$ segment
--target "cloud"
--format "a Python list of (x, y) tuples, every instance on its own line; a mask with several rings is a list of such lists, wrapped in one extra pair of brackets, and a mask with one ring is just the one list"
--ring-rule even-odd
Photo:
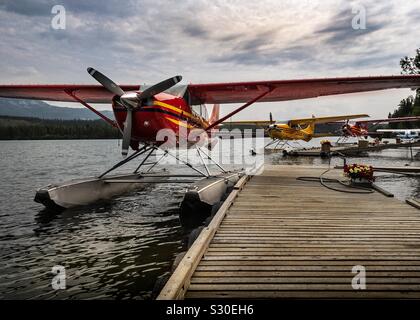
[(208, 58), (210, 62), (233, 63), (247, 65), (271, 65), (279, 63), (280, 55), (285, 55), (272, 48), (273, 41), (276, 39), (276, 30), (269, 30), (271, 31), (266, 31), (253, 35), (239, 37), (235, 36), (234, 37), (230, 36), (232, 40), (237, 40), (238, 42), (233, 48), (232, 50), (220, 55)]
[(251, 51), (256, 50), (258, 50), (265, 46), (266, 46), (272, 43), (272, 41), (276, 38), (276, 34), (277, 30), (269, 30), (271, 31), (266, 31), (256, 35), (249, 39), (244, 40), (239, 43), (238, 50), (246, 51), (251, 50)]
[(416, 23), (414, 24), (419, 24), (420, 22), (420, 10), (413, 10), (415, 11), (411, 11), (408, 13), (408, 17), (410, 17), (411, 22)]
[(63, 0), (59, 1), (53, 0), (3, 0), (0, 4), (0, 10), (1, 10), (26, 16), (51, 16), (51, 11), (54, 5), (63, 5), (68, 12), (75, 14), (82, 14), (98, 16), (129, 17), (137, 13), (139, 2), (132, 0), (125, 0), (123, 6), (119, 0), (108, 0), (104, 1), (92, 0), (75, 1), (69, 0)]
[(204, 27), (197, 23), (188, 23), (187, 25), (183, 27), (183, 32), (188, 36), (195, 38), (204, 38), (208, 37), (210, 33), (208, 29), (207, 31)]
[[(387, 14), (392, 10), (392, 6), (390, 5), (375, 7), (371, 5), (368, 7), (356, 5), (351, 3), (344, 8), (332, 17), (328, 23), (320, 29), (314, 32), (316, 36), (324, 36), (323, 41), (331, 45), (346, 46), (353, 45), (367, 35), (373, 33), (386, 27), (391, 22)], [(353, 28), (353, 22), (358, 22), (358, 14), (364, 15), (362, 13), (366, 12), (366, 27), (358, 29)], [(357, 9), (354, 12), (353, 9)], [(360, 9), (365, 11), (359, 11)]]
[(18, 14), (26, 16), (46, 16), (51, 14), (51, 9), (55, 3), (51, 0), (40, 0), (36, 1), (28, 0), (21, 0), (17, 1), (13, 0), (3, 0), (0, 4), (0, 10)]
[[(308, 65), (312, 65), (311, 54), (304, 46), (294, 46), (283, 48), (259, 50), (262, 46), (269, 43), (262, 40), (254, 42), (256, 46), (251, 49), (251, 46), (245, 50), (239, 50), (228, 54), (210, 58), (210, 62), (227, 63), (232, 63), (241, 65), (270, 66), (281, 65), (285, 66), (287, 63), (296, 62), (304, 62)], [(253, 42), (249, 40), (248, 45), (249, 45)]]

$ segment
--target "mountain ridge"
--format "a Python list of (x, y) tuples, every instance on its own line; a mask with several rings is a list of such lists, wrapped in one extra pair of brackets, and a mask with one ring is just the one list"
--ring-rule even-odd
[[(101, 118), (86, 108), (77, 108), (61, 107), (52, 105), (43, 101), (37, 100), (16, 99), (6, 98), (0, 98), (0, 116), (21, 117), (26, 117), (56, 120), (96, 120)], [(105, 110), (100, 112), (109, 118), (114, 119), (114, 116), (112, 111)]]

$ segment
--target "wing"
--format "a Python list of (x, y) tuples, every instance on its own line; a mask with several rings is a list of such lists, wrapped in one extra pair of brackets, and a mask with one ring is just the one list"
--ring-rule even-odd
[(351, 119), (369, 117), (369, 115), (365, 114), (356, 114), (354, 115), (333, 116), (329, 117), (314, 117), (310, 118), (294, 119), (290, 120), (289, 123), (290, 126), (303, 125), (301, 124), (316, 123), (314, 124), (327, 123), (334, 122), (342, 120), (347, 120)]
[(244, 103), (254, 99), (271, 88), (274, 90), (262, 98), (259, 102), (267, 102), (293, 100), (311, 98), (322, 96), (361, 92), (373, 91), (396, 88), (416, 88), (420, 87), (420, 75), (399, 75), (395, 76), (363, 77), (296, 80), (266, 81), (252, 82), (228, 83), (206, 84), (189, 84), (188, 89), (191, 104), (210, 103)]
[(261, 120), (263, 121), (257, 120), (246, 120), (242, 121), (227, 121), (223, 122), (223, 125), (226, 126), (232, 125), (233, 126), (249, 125), (256, 126), (266, 127), (270, 125), (271, 124), (275, 123), (275, 121), (267, 121)]
[[(401, 75), (397, 76), (365, 77), (318, 79), (268, 81), (206, 84), (191, 84), (187, 86), (190, 104), (213, 103), (238, 103), (250, 101), (268, 90), (273, 89), (270, 93), (263, 97), (259, 102), (281, 101), (311, 98), (321, 96), (399, 88), (420, 88), (420, 75)], [(110, 103), (112, 96), (103, 86), (97, 85), (0, 85), (0, 97), (71, 102), (75, 101), (65, 92), (72, 92), (85, 102), (92, 103)], [(119, 85), (125, 91), (135, 91), (139, 89), (139, 85)]]
[(420, 121), (420, 116), (415, 116), (411, 117), (399, 117), (395, 118), (379, 119), (365, 120), (357, 121), (357, 123), (361, 123), (365, 124), (370, 123), (386, 123), (401, 122)]
[(261, 121), (257, 120), (253, 121), (254, 120), (248, 120), (250, 121), (244, 120), (246, 121), (226, 121), (222, 123), (219, 127), (219, 129), (226, 129), (230, 130), (237, 129), (243, 130), (246, 129), (250, 129), (254, 130), (259, 129), (265, 129), (271, 124), (275, 123), (275, 121)]
[(395, 133), (401, 132), (405, 132), (409, 131), (416, 132), (420, 132), (420, 129), (378, 129), (377, 132), (397, 132)]
[[(76, 101), (66, 92), (71, 92), (84, 102), (91, 103), (110, 103), (114, 94), (111, 93), (101, 85), (0, 85), (0, 97), (10, 98), (33, 99), (37, 100), (54, 101), (72, 102)], [(135, 91), (139, 90), (139, 85), (121, 85), (120, 87), (125, 91)]]

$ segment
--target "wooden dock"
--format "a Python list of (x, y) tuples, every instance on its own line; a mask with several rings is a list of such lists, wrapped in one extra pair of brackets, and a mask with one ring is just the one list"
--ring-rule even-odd
[[(327, 189), (318, 182), (296, 181), (297, 176), (319, 176), (326, 168), (294, 166), (266, 166), (262, 175), (242, 178), (210, 223), (203, 231), (186, 254), (157, 299), (212, 298), (331, 298), (338, 299), (357, 298), (420, 298), (420, 210), (393, 198), (389, 198), (377, 192), (369, 194), (355, 194), (339, 192)], [(354, 289), (355, 276), (360, 276), (361, 267), (365, 269), (366, 279), (366, 289)], [(342, 177), (342, 171), (336, 169), (328, 173), (326, 177)]]

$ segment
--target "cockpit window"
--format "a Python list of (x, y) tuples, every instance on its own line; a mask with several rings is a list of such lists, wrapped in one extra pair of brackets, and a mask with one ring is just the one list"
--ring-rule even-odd
[[(176, 85), (164, 91), (165, 93), (173, 95), (178, 97), (182, 97), (185, 96), (188, 86), (189, 85)], [(143, 91), (151, 87), (151, 85), (147, 85), (145, 84), (140, 86), (140, 91)]]
[(204, 105), (193, 105), (192, 108), (193, 113), (202, 117), (205, 119), (208, 119), (208, 115), (206, 106)]

